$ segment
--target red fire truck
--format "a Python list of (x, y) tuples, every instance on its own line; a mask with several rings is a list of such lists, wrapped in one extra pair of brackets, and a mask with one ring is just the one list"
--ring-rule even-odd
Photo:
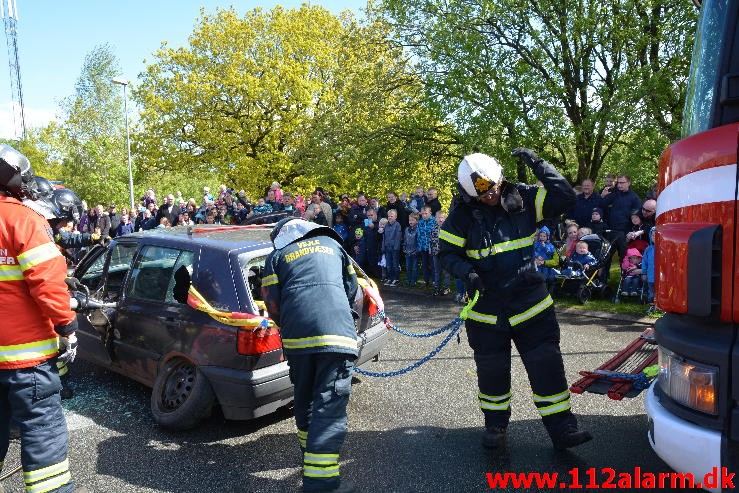
[(735, 472), (739, 470), (739, 289), (739, 239), (737, 229), (737, 152), (739, 141), (739, 0), (703, 0), (696, 36), (683, 123), (683, 139), (670, 146), (660, 159), (656, 246), (656, 298), (658, 306), (667, 313), (654, 325), (659, 351), (659, 377), (647, 392), (645, 403), (650, 425), (648, 435), (651, 446), (662, 459), (677, 471), (692, 473), (697, 479), (721, 466)]

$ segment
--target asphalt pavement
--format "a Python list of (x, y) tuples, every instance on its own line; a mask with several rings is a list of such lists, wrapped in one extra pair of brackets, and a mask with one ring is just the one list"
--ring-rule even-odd
[[(462, 328), (459, 344), (455, 338), (427, 363), (401, 376), (389, 378), (357, 377), (349, 407), (349, 432), (341, 456), (341, 472), (362, 492), (464, 492), (489, 490), (486, 472), (556, 472), (569, 481), (574, 468), (585, 487), (589, 467), (594, 469), (598, 483), (607, 479), (602, 470), (610, 467), (616, 474), (633, 472), (636, 466), (651, 474), (670, 470), (652, 451), (646, 439), (647, 422), (641, 397), (616, 401), (595, 394), (573, 395), (572, 404), (582, 426), (593, 433), (594, 440), (568, 452), (554, 452), (533, 404), (528, 380), (519, 356), (514, 351), (512, 412), (508, 448), (495, 454), (481, 448), (482, 417), (478, 405), (474, 362)], [(64, 402), (70, 433), (70, 461), (74, 479), (94, 492), (269, 492), (300, 491), (301, 459), (290, 408), (250, 422), (227, 422), (217, 413), (194, 431), (171, 433), (157, 427), (149, 411), (150, 390), (140, 384), (84, 362), (75, 362), (72, 370), (76, 396)], [(578, 371), (597, 367), (640, 334), (646, 326), (630, 320), (597, 317), (592, 313), (568, 310), (560, 315), (562, 347), (569, 383), (578, 378)], [(447, 297), (420, 296), (412, 291), (383, 288), (387, 313), (398, 327), (416, 332), (432, 331), (455, 319), (461, 307)], [(363, 368), (381, 373), (401, 369), (421, 359), (441, 342), (443, 334), (427, 339), (411, 338), (394, 333), (379, 362), (368, 362)], [(13, 441), (6, 459), (4, 473), (19, 463), (19, 442)], [(22, 475), (18, 473), (3, 482), (7, 491), (22, 491)], [(564, 488), (510, 488), (501, 491), (556, 491)]]

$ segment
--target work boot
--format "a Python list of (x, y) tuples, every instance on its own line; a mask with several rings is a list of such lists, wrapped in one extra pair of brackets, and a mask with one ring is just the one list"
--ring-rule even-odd
[(502, 427), (491, 426), (486, 428), (485, 432), (483, 433), (482, 442), (483, 447), (490, 449), (497, 449), (501, 448), (505, 446), (507, 436), (506, 429)]
[(582, 430), (578, 430), (575, 426), (571, 426), (555, 438), (552, 438), (553, 445), (556, 450), (563, 450), (580, 445), (589, 441), (592, 439), (592, 435), (588, 431)]
[(74, 395), (74, 390), (67, 386), (64, 386), (60, 392), (60, 396), (62, 400), (66, 400), (71, 399)]

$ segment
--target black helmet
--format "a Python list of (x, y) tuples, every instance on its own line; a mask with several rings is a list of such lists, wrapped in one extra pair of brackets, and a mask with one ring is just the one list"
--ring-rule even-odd
[(20, 200), (26, 199), (35, 200), (38, 198), (38, 194), (32, 166), (25, 156), (10, 146), (3, 144), (0, 147), (0, 188), (4, 189), (13, 196)]
[(63, 188), (54, 190), (52, 199), (58, 211), (58, 217), (63, 219), (72, 220), (78, 222), (83, 212), (82, 202), (76, 194), (70, 189)]
[(34, 179), (36, 183), (36, 187), (38, 191), (39, 198), (51, 198), (55, 189), (51, 181), (46, 178), (36, 175), (34, 175)]

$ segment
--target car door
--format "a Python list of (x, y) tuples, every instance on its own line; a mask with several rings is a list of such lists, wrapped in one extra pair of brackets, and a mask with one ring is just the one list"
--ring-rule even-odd
[[(102, 247), (97, 247), (90, 252), (76, 270), (74, 274), (89, 291), (91, 297), (107, 302), (118, 301), (120, 294), (121, 288), (130, 269), (137, 247), (137, 242), (114, 242), (106, 248)], [(98, 310), (91, 310), (78, 315), (79, 330), (78, 335), (81, 353), (83, 357), (107, 366), (111, 364), (111, 344), (115, 328), (116, 308), (106, 308)]]
[(193, 263), (196, 254), (192, 251), (155, 245), (143, 245), (134, 262), (124, 290), (124, 299), (119, 305), (116, 321), (116, 337), (114, 343), (114, 349), (118, 364), (125, 374), (142, 382), (151, 384), (156, 376), (159, 361), (163, 355), (175, 351), (185, 352), (188, 338), (186, 337), (187, 317), (186, 293), (178, 292), (183, 284), (176, 281), (182, 276), (189, 277), (193, 276)]

